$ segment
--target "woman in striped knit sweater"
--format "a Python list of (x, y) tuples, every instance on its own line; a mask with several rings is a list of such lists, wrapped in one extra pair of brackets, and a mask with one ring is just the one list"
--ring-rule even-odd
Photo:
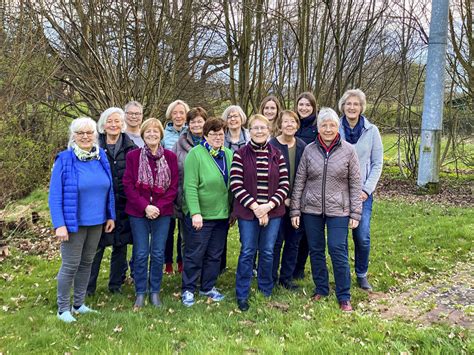
[(243, 312), (249, 309), (248, 300), (252, 275), (253, 260), (258, 249), (259, 254), (258, 277), (258, 289), (267, 297), (271, 295), (273, 287), (272, 272), (274, 244), (277, 238), (281, 218), (285, 213), (284, 202), (288, 194), (289, 188), (288, 174), (284, 158), (279, 150), (267, 143), (270, 133), (270, 122), (265, 116), (257, 114), (250, 118), (249, 125), (251, 139), (249, 143), (237, 151), (234, 155), (230, 175), (230, 187), (235, 196), (233, 208), (233, 214), (238, 220), (241, 245), (236, 277), (236, 293), (238, 305)]

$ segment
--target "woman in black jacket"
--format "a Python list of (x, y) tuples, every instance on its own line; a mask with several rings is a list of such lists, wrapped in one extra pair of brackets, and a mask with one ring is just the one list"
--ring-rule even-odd
[[(296, 113), (286, 110), (281, 112), (274, 126), (276, 132), (280, 132), (278, 136), (271, 139), (269, 143), (279, 149), (282, 153), (285, 159), (286, 165), (288, 171), (290, 187), (288, 196), (285, 202), (285, 214), (282, 218), (277, 240), (275, 244), (273, 258), (273, 278), (274, 284), (278, 283), (286, 289), (293, 290), (297, 288), (292, 281), (298, 253), (298, 247), (304, 232), (302, 228), (296, 229), (292, 227), (291, 220), (289, 214), (289, 207), (293, 183), (300, 159), (307, 144), (295, 135), (300, 126), (300, 120)], [(283, 242), (285, 243), (283, 248)]]
[(107, 233), (103, 232), (98, 247), (93, 263), (87, 291), (88, 296), (94, 294), (101, 263), (106, 246), (113, 246), (112, 250), (109, 281), (108, 288), (111, 293), (121, 293), (121, 287), (125, 278), (125, 274), (128, 267), (127, 262), (127, 245), (132, 243), (132, 238), (130, 226), (127, 214), (124, 212), (126, 200), (123, 188), (122, 179), (126, 165), (126, 156), (128, 152), (137, 148), (131, 139), (124, 133), (126, 129), (125, 114), (123, 110), (115, 107), (110, 107), (102, 113), (98, 122), (99, 140), (99, 146), (105, 150), (112, 172), (116, 214), (116, 229), (111, 233)]

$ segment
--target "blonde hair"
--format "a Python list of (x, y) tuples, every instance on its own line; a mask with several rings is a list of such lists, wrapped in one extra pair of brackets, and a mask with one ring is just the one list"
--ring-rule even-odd
[(248, 126), (250, 129), (254, 121), (259, 120), (263, 122), (267, 125), (268, 128), (271, 128), (271, 123), (264, 115), (260, 114), (254, 114), (249, 118), (248, 125)]
[(152, 126), (156, 126), (160, 132), (160, 140), (162, 140), (164, 136), (164, 130), (161, 121), (156, 118), (152, 117), (153, 118), (149, 118), (143, 122), (140, 128), (140, 135), (143, 140), (144, 138), (144, 132), (149, 128)]
[(169, 104), (165, 114), (166, 120), (171, 120), (171, 114), (177, 105), (181, 105), (184, 107), (185, 111), (185, 115), (187, 115), (187, 114), (190, 109), (188, 105), (183, 101), (178, 99)]
[(362, 90), (358, 89), (350, 89), (352, 90), (348, 90), (343, 94), (338, 103), (338, 108), (341, 113), (344, 114), (344, 106), (346, 101), (351, 97), (357, 97), (361, 106), (361, 113), (362, 115), (365, 111), (366, 107), (366, 96), (364, 92)]

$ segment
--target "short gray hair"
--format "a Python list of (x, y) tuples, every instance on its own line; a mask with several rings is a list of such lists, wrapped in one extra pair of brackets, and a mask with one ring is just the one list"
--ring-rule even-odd
[(185, 115), (187, 115), (187, 114), (190, 109), (188, 104), (183, 101), (178, 99), (169, 104), (165, 114), (166, 119), (169, 120), (171, 119), (171, 114), (177, 105), (183, 105), (183, 106), (185, 109)]
[(74, 119), (70, 125), (69, 130), (70, 133), (69, 137), (68, 148), (71, 148), (73, 143), (75, 142), (74, 138), (74, 134), (80, 130), (81, 129), (86, 128), (94, 131), (94, 143), (97, 144), (98, 142), (97, 124), (96, 123), (92, 118), (88, 117), (80, 117), (75, 119)]
[(317, 125), (318, 129), (324, 121), (332, 121), (336, 123), (339, 128), (339, 118), (337, 114), (333, 109), (326, 107), (322, 107), (319, 112), (317, 118)]
[(350, 89), (352, 90), (348, 90), (343, 94), (338, 103), (338, 108), (341, 113), (344, 114), (344, 106), (346, 101), (351, 97), (357, 97), (360, 103), (361, 107), (361, 113), (362, 115), (365, 111), (366, 107), (366, 96), (364, 92), (362, 90), (358, 89)]
[(122, 127), (121, 132), (125, 132), (127, 125), (126, 127), (125, 117), (125, 113), (121, 108), (115, 107), (111, 107), (107, 109), (100, 115), (99, 121), (97, 122), (97, 126), (98, 132), (102, 134), (105, 133), (104, 128), (104, 126), (107, 120), (112, 114), (117, 113), (119, 114), (122, 123)]
[(143, 114), (143, 105), (137, 101), (131, 101), (127, 103), (124, 108), (124, 111), (127, 112), (130, 107), (134, 106), (139, 108), (142, 112)]
[(242, 125), (246, 125), (245, 124), (247, 120), (247, 117), (243, 110), (240, 106), (236, 105), (231, 105), (225, 109), (222, 115), (222, 119), (227, 122), (228, 118), (229, 115), (233, 112), (237, 112), (240, 116), (242, 121)]

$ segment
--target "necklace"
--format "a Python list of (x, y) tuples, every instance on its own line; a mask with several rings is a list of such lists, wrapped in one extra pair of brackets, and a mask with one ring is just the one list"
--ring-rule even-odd
[(225, 176), (226, 166), (226, 162), (225, 155), (223, 155), (222, 158), (223, 164), (223, 168), (221, 168), (219, 164), (217, 162), (216, 158), (213, 158), (214, 161), (219, 170), (223, 176)]

